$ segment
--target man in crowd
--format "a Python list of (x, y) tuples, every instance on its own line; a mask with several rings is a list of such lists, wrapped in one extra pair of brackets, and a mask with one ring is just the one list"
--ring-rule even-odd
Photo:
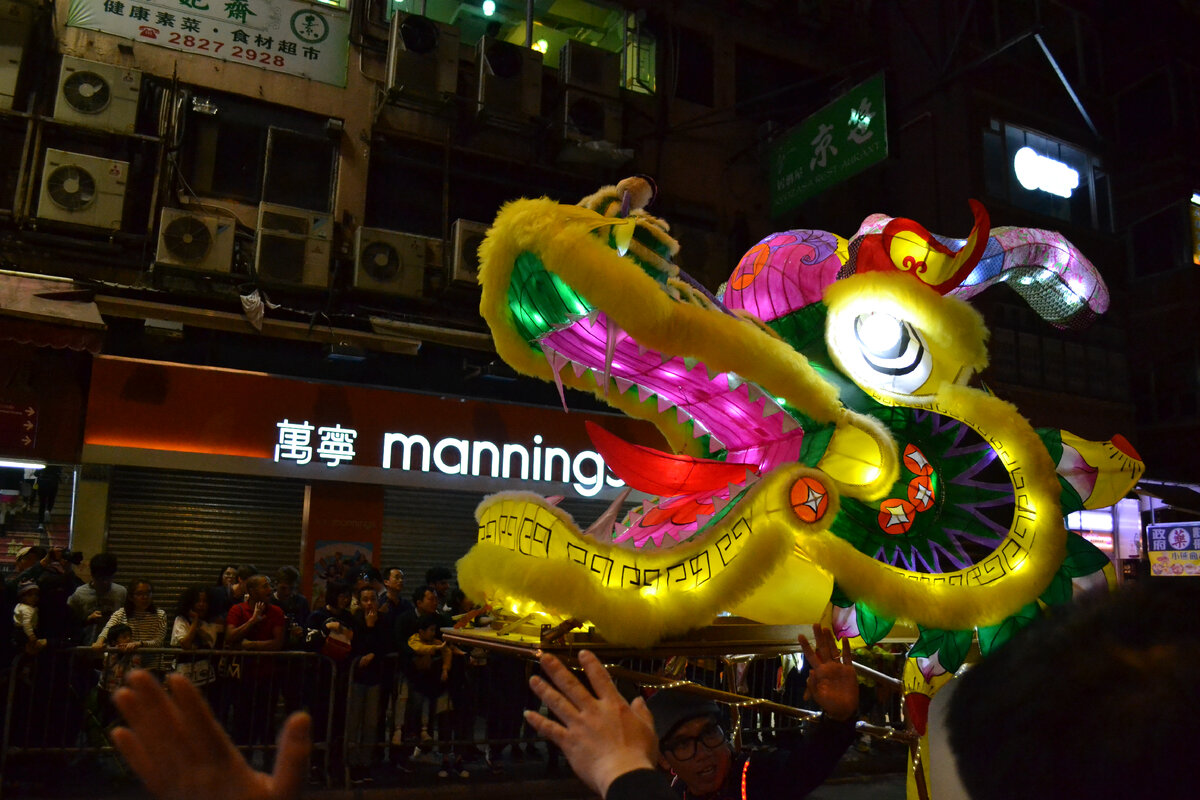
[(426, 584), (433, 588), (438, 598), (438, 613), (449, 616), (455, 612), (449, 608), (449, 596), (452, 573), (449, 568), (442, 566), (435, 566), (426, 571)]
[(806, 659), (814, 665), (809, 677), (808, 695), (824, 712), (797, 747), (755, 752), (735, 751), (727, 741), (718, 704), (681, 690), (660, 690), (646, 702), (652, 714), (659, 750), (658, 764), (676, 775), (675, 787), (690, 797), (708, 797), (717, 800), (730, 800), (778, 797), (802, 798), (825, 781), (854, 737), (858, 698), (857, 682), (847, 646), (840, 662), (831, 632), (816, 627), (817, 649), (815, 653), (803, 638)]
[(383, 590), (379, 594), (379, 613), (395, 620), (402, 614), (415, 608), (412, 601), (403, 595), (404, 583), (404, 571), (397, 567), (389, 567), (384, 572)]
[(266, 575), (256, 574), (245, 579), (246, 599), (230, 608), (227, 616), (225, 646), (248, 651), (247, 655), (240, 657), (241, 678), (236, 684), (233, 727), (236, 739), (243, 745), (269, 744), (274, 711), (279, 689), (278, 681), (274, 680), (277, 671), (274, 661), (268, 657), (255, 657), (259, 653), (282, 651), (285, 638), (286, 620), (282, 609), (273, 603), (271, 581)]
[(89, 560), (90, 581), (78, 587), (68, 599), (68, 604), (76, 619), (83, 627), (82, 645), (91, 645), (104, 625), (115, 610), (122, 607), (126, 600), (127, 592), (125, 588), (113, 580), (118, 568), (117, 558), (110, 553), (98, 553)]

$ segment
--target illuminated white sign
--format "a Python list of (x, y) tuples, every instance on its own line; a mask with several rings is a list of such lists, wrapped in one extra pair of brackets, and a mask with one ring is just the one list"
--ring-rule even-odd
[[(383, 435), (381, 466), (385, 469), (428, 472), (435, 469), (442, 474), (570, 484), (583, 497), (593, 497), (607, 487), (624, 487), (624, 482), (607, 473), (603, 456), (590, 449), (573, 454), (559, 447), (542, 447), (543, 437), (535, 434), (531, 445), (470, 440), (448, 437), (432, 442), (424, 435), (389, 432)], [(286, 419), (276, 424), (278, 436), (274, 452), (274, 462), (290, 461), (300, 465), (311, 464), (314, 455), (331, 468), (354, 461), (357, 431), (337, 425), (318, 428), (307, 421), (293, 422)], [(318, 446), (313, 446), (313, 432), (319, 437)]]
[[(485, 470), (492, 478), (568, 482), (579, 494), (586, 497), (596, 496), (606, 485), (613, 487), (623, 486), (624, 482), (606, 474), (606, 466), (601, 454), (586, 449), (572, 456), (567, 450), (555, 447), (541, 447), (544, 437), (535, 434), (532, 447), (509, 443), (498, 445), (488, 441), (472, 441), (448, 437), (431, 444), (427, 438), (419, 434), (385, 433), (381, 466), (385, 469), (393, 468), (393, 455), (399, 455), (399, 469), (429, 472), (432, 464), (442, 474), (481, 477)], [(414, 467), (414, 454), (418, 450), (419, 466)]]
[(1024, 188), (1031, 191), (1040, 190), (1068, 199), (1079, 185), (1079, 173), (1065, 164), (1038, 153), (1027, 146), (1019, 149), (1015, 155), (1013, 163), (1018, 180)]
[(344, 461), (352, 461), (355, 455), (354, 444), (358, 431), (337, 426), (317, 428), (306, 421), (296, 424), (286, 419), (276, 425), (278, 432), (278, 440), (274, 453), (275, 463), (282, 460), (293, 461), (302, 466), (312, 461), (314, 450), (311, 443), (312, 433), (316, 430), (320, 440), (315, 452), (331, 468), (336, 467)]

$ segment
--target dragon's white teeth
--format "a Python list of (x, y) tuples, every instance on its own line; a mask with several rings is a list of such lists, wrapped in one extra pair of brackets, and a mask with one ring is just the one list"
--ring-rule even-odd
[(683, 407), (677, 405), (676, 410), (677, 422), (682, 425), (686, 424), (691, 418)]
[(558, 393), (564, 412), (568, 411), (561, 375), (561, 370), (568, 360), (561, 354), (551, 348), (543, 347), (543, 351), (552, 372), (552, 377)]
[(727, 449), (726, 445), (718, 439), (715, 435), (710, 433), (709, 444), (710, 455), (718, 455)]
[(659, 413), (663, 413), (673, 405), (669, 398), (667, 398), (661, 395), (657, 395), (656, 398), (657, 406)]
[(597, 370), (591, 370), (591, 374), (596, 384), (600, 388), (606, 388), (608, 382), (607, 379), (607, 374)]
[(707, 364), (705, 366), (708, 377), (710, 381), (715, 381), (723, 374), (720, 370), (716, 370)]
[(633, 381), (614, 376), (613, 380), (616, 384), (619, 393), (624, 394), (628, 389), (634, 385)]
[(653, 395), (653, 391), (645, 386), (638, 384), (637, 387), (637, 391), (639, 402), (644, 402)]
[(725, 375), (729, 390), (734, 391), (744, 384), (743, 378), (732, 372), (727, 372)]
[(693, 419), (693, 437), (696, 438), (710, 433), (707, 427), (698, 419)]
[(629, 530), (629, 526), (616, 522), (613, 527), (613, 541), (621, 541), (623, 536), (627, 534)]
[(668, 363), (674, 360), (675, 357), (672, 355), (659, 353), (657, 354), (660, 359), (662, 364)]
[(571, 368), (577, 378), (581, 377), (584, 373), (589, 371), (589, 369), (586, 365), (573, 361), (569, 361)]
[(800, 427), (798, 422), (795, 421), (790, 415), (785, 413), (781, 418), (782, 430), (785, 433), (795, 430)]
[(644, 346), (639, 342), (637, 344), (637, 348), (639, 356), (643, 356), (650, 352), (648, 348)]
[(688, 372), (694, 370), (697, 364), (701, 363), (698, 358), (690, 357), (684, 357), (683, 362)]
[(748, 383), (746, 384), (747, 390), (747, 396), (752, 402), (756, 402), (762, 398), (764, 394), (760, 388), (753, 384)]
[(697, 530), (703, 528), (712, 518), (714, 514), (698, 514), (695, 520), (695, 526)]
[(592, 309), (586, 314), (586, 318), (590, 326), (595, 326), (598, 322), (598, 318), (601, 312), (600, 309)]
[(782, 411), (782, 408), (775, 403), (767, 400), (762, 406), (761, 411), (761, 415), (763, 418), (767, 418)]
[(712, 503), (714, 511), (714, 515), (724, 509), (729, 504), (732, 499), (730, 495), (723, 493), (719, 493), (712, 498)]

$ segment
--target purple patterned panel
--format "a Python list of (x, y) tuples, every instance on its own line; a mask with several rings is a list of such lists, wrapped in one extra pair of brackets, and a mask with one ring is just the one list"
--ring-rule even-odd
[(743, 256), (728, 282), (722, 299), (728, 308), (745, 310), (765, 321), (773, 320), (820, 300), (826, 287), (835, 280), (842, 263), (837, 256), (838, 238), (829, 232), (810, 230), (793, 230), (773, 234), (763, 239)]

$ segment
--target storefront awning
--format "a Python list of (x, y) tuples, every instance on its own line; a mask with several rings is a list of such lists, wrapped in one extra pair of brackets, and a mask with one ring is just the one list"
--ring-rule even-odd
[(91, 295), (76, 289), (73, 283), (19, 274), (0, 274), (0, 340), (11, 341), (35, 346), (91, 352), (96, 355), (100, 352), (106, 326)]
[(1147, 495), (1158, 499), (1177, 510), (1190, 512), (1200, 515), (1200, 492), (1188, 485), (1180, 484), (1150, 483), (1144, 481), (1139, 483), (1135, 490), (1139, 495)]

